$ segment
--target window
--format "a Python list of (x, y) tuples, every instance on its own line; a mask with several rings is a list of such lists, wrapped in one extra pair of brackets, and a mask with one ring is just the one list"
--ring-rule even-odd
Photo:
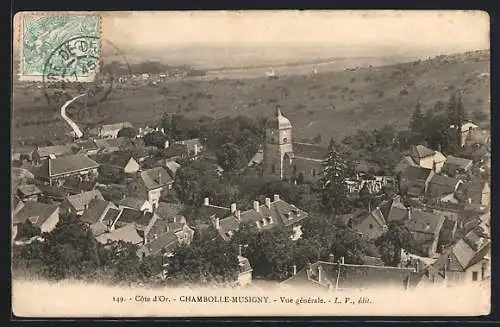
[(478, 279), (478, 272), (474, 271), (473, 273), (472, 271), (472, 281), (477, 281)]
[(369, 228), (372, 229), (374, 228), (373, 224), (369, 224)]
[(271, 169), (273, 174), (276, 173), (276, 166), (273, 164)]
[(284, 139), (283, 137), (283, 143), (287, 143), (288, 141), (289, 140), (285, 137)]
[(316, 169), (312, 169), (312, 176), (315, 177), (316, 177)]

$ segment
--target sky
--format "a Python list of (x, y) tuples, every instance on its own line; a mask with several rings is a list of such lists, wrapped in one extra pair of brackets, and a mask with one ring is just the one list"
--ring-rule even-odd
[[(216, 57), (217, 65), (237, 58), (245, 58), (251, 54), (230, 50), (240, 47), (252, 49), (256, 62), (261, 58), (272, 58), (297, 56), (303, 58), (314, 56), (331, 56), (336, 54), (331, 46), (348, 48), (357, 46), (364, 55), (374, 54), (377, 47), (387, 46), (398, 49), (409, 49), (414, 52), (424, 48), (429, 55), (461, 52), (480, 49), (489, 49), (489, 15), (484, 11), (379, 11), (371, 10), (360, 11), (333, 10), (325, 11), (202, 11), (170, 12), (166, 11), (152, 12), (97, 12), (102, 18), (102, 37), (110, 41), (127, 54), (139, 55), (140, 60), (156, 57), (181, 60), (204, 61), (209, 57)], [(316, 52), (301, 52), (286, 54), (286, 47), (280, 52), (280, 46), (286, 46), (327, 48)], [(19, 38), (19, 14), (14, 18), (14, 45)], [(176, 49), (184, 47), (198, 47), (207, 51), (187, 51), (175, 53)], [(224, 48), (225, 53), (208, 51), (209, 47)]]
[(223, 12), (161, 12), (111, 13), (103, 17), (103, 33), (118, 44), (152, 48), (173, 45), (207, 44), (212, 45), (242, 45), (258, 43), (274, 45), (282, 43), (291, 44), (333, 44), (340, 45), (363, 44), (369, 45), (386, 44), (417, 44), (424, 47), (454, 46), (459, 49), (480, 48), (489, 48), (489, 17), (486, 12), (476, 11), (320, 11), (279, 11), (259, 12), (255, 11), (239, 12), (221, 11)]

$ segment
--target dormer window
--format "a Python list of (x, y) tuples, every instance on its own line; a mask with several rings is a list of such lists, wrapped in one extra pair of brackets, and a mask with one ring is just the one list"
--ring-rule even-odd
[(289, 140), (285, 137), (284, 139), (283, 137), (283, 143), (287, 143), (288, 141)]

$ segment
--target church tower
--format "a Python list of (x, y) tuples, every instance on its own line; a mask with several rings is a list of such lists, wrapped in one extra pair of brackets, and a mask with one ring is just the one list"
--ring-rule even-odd
[(289, 120), (283, 116), (278, 106), (274, 116), (269, 119), (266, 123), (265, 131), (264, 154), (264, 167), (263, 165), (265, 175), (277, 176), (281, 179), (283, 179), (285, 175), (285, 166), (284, 162), (286, 158), (293, 158), (292, 137), (292, 126)]

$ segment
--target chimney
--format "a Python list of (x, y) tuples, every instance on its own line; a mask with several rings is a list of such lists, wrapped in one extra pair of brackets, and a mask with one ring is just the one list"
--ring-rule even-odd
[(436, 161), (433, 161), (432, 170), (433, 172), (437, 173), (437, 166)]
[(270, 202), (271, 204), (270, 198), (267, 198), (266, 196), (265, 201), (265, 206), (268, 208), (270, 208)]
[(243, 245), (239, 244), (238, 249), (238, 255), (241, 256), (242, 256), (242, 246)]
[(232, 203), (230, 209), (230, 210), (232, 214), (236, 213), (237, 208), (236, 203)]
[(139, 129), (139, 134), (142, 134), (143, 130), (141, 126)]
[(195, 142), (194, 147), (194, 155), (196, 156), (198, 153), (198, 146)]
[(256, 212), (259, 212), (259, 205), (260, 207), (259, 201), (253, 201), (253, 207)]
[(159, 131), (159, 129), (160, 128), (156, 127), (155, 131)]
[(158, 234), (155, 233), (154, 235), (154, 239), (157, 239), (158, 238)]
[(334, 254), (330, 253), (329, 256), (329, 262), (334, 263), (335, 262), (335, 258)]
[(204, 205), (207, 206), (211, 203), (209, 203), (209, 198), (207, 197), (205, 197), (204, 200)]
[(321, 282), (322, 278), (322, 274), (323, 270), (321, 265), (318, 265), (318, 282)]
[(175, 215), (173, 218), (173, 222), (176, 223), (177, 218)]
[(236, 218), (239, 220), (241, 220), (241, 214), (240, 210), (236, 210), (236, 214), (235, 212), (236, 216)]
[(297, 271), (297, 266), (294, 264), (292, 268), (293, 268), (293, 275), (296, 275)]
[(468, 204), (472, 204), (472, 199), (470, 196), (467, 200)]
[(407, 219), (410, 219), (411, 218), (411, 214), (412, 210), (411, 207), (408, 207), (406, 208), (407, 212)]
[(162, 183), (162, 177), (161, 170), (158, 174), (158, 184), (161, 185)]
[(217, 217), (215, 220), (215, 227), (218, 231), (220, 228), (220, 219)]
[(274, 194), (274, 201), (279, 201), (280, 199), (279, 195), (278, 194)]
[(166, 140), (164, 146), (164, 148), (168, 148), (169, 146), (169, 142), (170, 141)]
[(165, 133), (164, 128), (161, 128), (161, 131), (164, 135)]
[(346, 263), (345, 262), (343, 255), (340, 259), (340, 262), (342, 265)]

